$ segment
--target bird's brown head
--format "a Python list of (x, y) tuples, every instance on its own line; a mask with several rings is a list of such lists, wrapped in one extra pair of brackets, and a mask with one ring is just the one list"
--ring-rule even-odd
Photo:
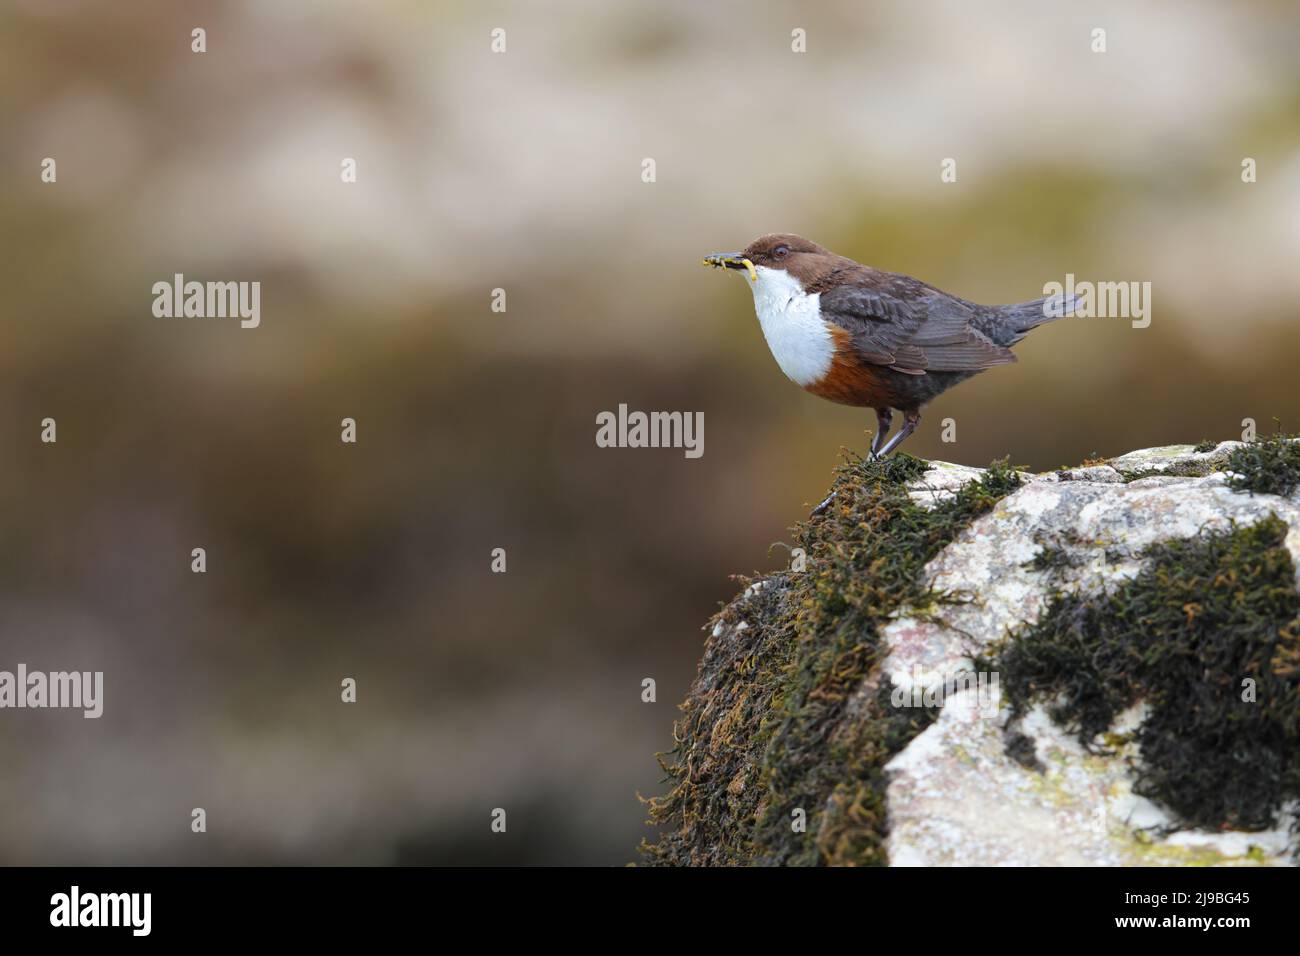
[(757, 279), (756, 267), (785, 270), (806, 285), (812, 279), (828, 270), (839, 257), (813, 242), (797, 235), (777, 233), (763, 236), (749, 243), (743, 251), (735, 253), (715, 253), (705, 258), (702, 263), (707, 266), (749, 271), (751, 279)]

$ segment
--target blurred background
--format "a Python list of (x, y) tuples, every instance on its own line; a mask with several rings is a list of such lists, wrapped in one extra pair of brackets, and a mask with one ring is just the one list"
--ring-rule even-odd
[[(675, 709), (695, 671), (707, 616), (736, 590), (728, 575), (783, 566), (791, 527), (825, 491), (842, 446), (863, 451), (872, 414), (806, 396), (775, 368), (740, 280), (699, 268), (698, 258), (773, 231), (798, 232), (851, 257), (989, 304), (1037, 298), (1049, 280), (1151, 281), (1151, 327), (1116, 319), (1069, 320), (1038, 331), (1017, 349), (1021, 358), (938, 399), (907, 451), (975, 465), (1003, 456), (1040, 470), (1156, 444), (1240, 437), (1242, 418), (1300, 427), (1295, 369), (1300, 347), (1300, 8), (1288, 3), (1097, 3), (1078, 10), (1027, 2), (628, 3), (6, 0), (0, 8), (0, 669), (104, 670), (106, 712), (0, 711), (0, 862), (19, 863), (625, 864), (645, 831), (638, 797), (662, 790), (654, 752), (669, 749)], [(154, 319), (151, 285), (173, 277), (262, 282), (261, 328), (244, 331), (234, 319)], [(705, 451), (597, 449), (595, 415), (618, 408), (705, 412)], [(340, 443), (341, 418), (357, 419), (358, 444)], [(207, 548), (208, 573), (190, 572), (191, 548)], [(207, 810), (208, 833), (190, 833), (191, 808)], [(341, 704), (339, 682), (357, 679), (358, 703)], [(44, 417), (57, 419), (58, 444), (39, 441)], [(495, 547), (507, 549), (507, 574), (489, 571)], [(340, 182), (343, 158), (356, 158), (357, 183)], [(495, 807), (508, 810), (507, 833), (490, 832)], [(206, 29), (207, 53), (190, 52), (193, 28)], [(43, 158), (57, 159), (57, 183), (41, 182)], [(1241, 182), (1243, 158), (1257, 161), (1258, 183)], [(657, 680), (657, 703), (641, 702), (644, 677)], [(957, 160), (957, 182), (940, 182), (943, 159)], [(956, 420), (956, 442), (940, 442), (941, 419)], [(492, 289), (506, 289), (507, 312), (491, 312)], [(1094, 27), (1106, 29), (1106, 53), (1091, 52)], [(492, 29), (505, 29), (506, 53), (491, 52)], [(793, 29), (806, 30), (806, 53), (791, 52)]]

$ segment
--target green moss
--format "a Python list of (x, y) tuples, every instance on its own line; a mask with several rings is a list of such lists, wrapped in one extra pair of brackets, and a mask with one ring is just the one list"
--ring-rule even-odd
[(1300, 440), (1280, 432), (1265, 439), (1248, 443), (1233, 450), (1229, 455), (1227, 468), (1234, 473), (1227, 481), (1234, 490), (1290, 496), (1300, 485)]
[(1130, 483), (1144, 478), (1162, 476), (1169, 473), (1155, 468), (1146, 468), (1148, 469), (1124, 470), (1120, 470), (1119, 473), (1122, 481), (1126, 483)]
[[(1121, 711), (1141, 700), (1150, 712), (1135, 736), (1141, 753), (1134, 790), (1167, 806), (1187, 825), (1208, 828), (1260, 829), (1275, 825), (1279, 808), (1300, 795), (1300, 603), (1291, 556), (1283, 544), (1288, 525), (1272, 515), (1257, 524), (1154, 545), (1143, 552), (1144, 570), (1110, 594), (1095, 596), (1056, 594), (1039, 622), (1009, 637), (996, 656), (1005, 694), (1019, 713), (1034, 699), (1051, 699), (1051, 716), (1076, 731), (1085, 746), (1093, 747)], [(1253, 682), (1254, 700), (1243, 700), (1247, 680)]]
[(1141, 479), (1151, 477), (1203, 477), (1222, 469), (1225, 460), (1221, 455), (1213, 458), (1197, 460), (1193, 459), (1172, 462), (1164, 468), (1151, 468), (1131, 470), (1118, 470), (1122, 481), (1128, 483)]
[(1033, 739), (1020, 731), (1008, 731), (1005, 736), (1004, 745), (1006, 754), (1021, 765), (1042, 774), (1044, 768), (1041, 762), (1037, 757), (1035, 745)]
[(1205, 439), (1193, 446), (1193, 451), (1199, 454), (1203, 454), (1211, 452), (1217, 448), (1219, 443), (1217, 441)]
[(1030, 560), (1022, 565), (1031, 570), (1048, 573), (1050, 578), (1057, 579), (1064, 571), (1082, 566), (1083, 560), (1077, 550), (1083, 543), (1078, 533), (1072, 529), (1050, 536), (1035, 539), (1040, 548)]
[[(924, 565), (975, 519), (1021, 483), (1004, 461), (931, 510), (912, 503), (905, 486), (930, 468), (926, 462), (901, 454), (881, 463), (852, 458), (837, 471), (837, 498), (826, 514), (799, 527), (798, 538), (807, 555), (807, 571), (777, 575), (722, 610), (711, 623), (717, 634), (708, 639), (697, 679), (675, 729), (676, 748), (662, 763), (672, 787), (666, 795), (650, 801), (651, 823), (661, 828), (659, 840), (641, 847), (648, 862), (674, 864), (749, 864), (852, 865), (885, 863), (885, 764), (937, 715), (923, 708), (894, 708), (879, 665), (886, 651), (879, 632), (896, 609), (950, 600), (921, 586)], [(791, 812), (802, 809), (807, 818), (806, 832), (794, 832)], [(750, 627), (734, 630), (743, 619)]]

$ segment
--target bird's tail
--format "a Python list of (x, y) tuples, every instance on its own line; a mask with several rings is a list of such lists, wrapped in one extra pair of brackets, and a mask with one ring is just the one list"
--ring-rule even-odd
[(1073, 315), (1078, 302), (1074, 294), (1059, 293), (1051, 296), (1020, 303), (995, 307), (1000, 324), (1019, 338), (1037, 326)]

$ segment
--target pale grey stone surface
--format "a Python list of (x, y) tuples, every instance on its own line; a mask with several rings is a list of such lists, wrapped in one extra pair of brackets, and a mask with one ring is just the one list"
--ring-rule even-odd
[[(1101, 465), (1026, 478), (1024, 485), (975, 522), (925, 567), (926, 582), (937, 589), (969, 598), (964, 604), (905, 609), (883, 632), (890, 649), (884, 669), (897, 687), (934, 691), (971, 666), (971, 655), (1002, 639), (1009, 630), (1034, 622), (1045, 608), (1051, 587), (1096, 592), (1138, 572), (1137, 554), (1150, 543), (1261, 520), (1273, 512), (1291, 527), (1285, 543), (1300, 567), (1300, 500), (1230, 491), (1221, 470), (1234, 443), (1224, 443), (1202, 455), (1185, 445), (1135, 451)], [(1003, 726), (1008, 715), (980, 717), (967, 699), (975, 690), (957, 690), (935, 721), (889, 764), (890, 859), (895, 864), (1002, 864), (1085, 865), (1289, 862), (1286, 826), (1269, 833), (1177, 833), (1164, 838), (1143, 833), (1142, 829), (1170, 822), (1161, 808), (1132, 794), (1131, 751), (1104, 758), (1087, 753), (1071, 735), (1054, 725), (1040, 709), (1028, 714), (1017, 729), (1032, 739), (1042, 773), (1007, 756)], [(912, 498), (923, 504), (940, 499), (981, 474), (980, 469), (939, 464), (911, 487)], [(1074, 565), (1049, 574), (1026, 566), (1045, 543), (1066, 549)], [(1126, 473), (1208, 471), (1201, 475), (1162, 474), (1125, 482)]]

